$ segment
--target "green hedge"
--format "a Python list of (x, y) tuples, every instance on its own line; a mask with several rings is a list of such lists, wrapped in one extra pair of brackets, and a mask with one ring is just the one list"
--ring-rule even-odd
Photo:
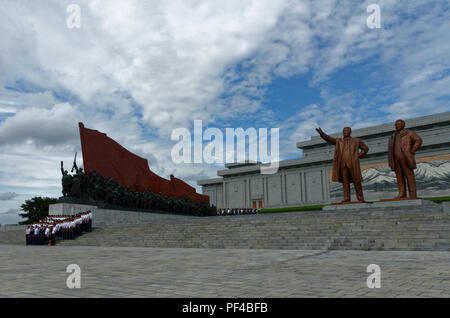
[(260, 213), (267, 213), (286, 212), (290, 212), (309, 211), (313, 211), (322, 210), (323, 207), (327, 205), (322, 204), (322, 205), (305, 206), (295, 207), (280, 208), (266, 209), (262, 209), (257, 212)]
[(438, 197), (430, 198), (426, 198), (426, 200), (429, 200), (437, 203), (441, 203), (445, 201), (450, 201), (450, 196), (445, 196), (447, 197)]
[[(269, 213), (286, 212), (290, 212), (311, 211), (317, 211), (322, 210), (322, 208), (327, 204), (323, 204), (321, 205), (304, 206), (294, 207), (280, 208), (266, 209), (262, 209), (257, 213)], [(437, 203), (441, 203), (445, 201), (450, 201), (450, 196), (445, 196), (447, 197), (442, 197), (426, 198), (426, 200), (429, 200)]]

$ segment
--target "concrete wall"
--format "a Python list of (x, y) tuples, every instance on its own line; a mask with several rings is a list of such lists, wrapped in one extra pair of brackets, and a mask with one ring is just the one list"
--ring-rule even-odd
[(132, 225), (135, 224), (150, 224), (161, 220), (162, 219), (169, 218), (184, 217), (180, 216), (168, 215), (156, 213), (152, 213), (129, 211), (117, 210), (101, 209), (97, 209), (93, 211), (93, 227), (110, 226)]
[(263, 207), (269, 207), (292, 206), (305, 205), (328, 202), (329, 196), (328, 169), (330, 169), (329, 165), (323, 165), (312, 168), (303, 168), (285, 169), (279, 170), (275, 175), (264, 175), (256, 174), (241, 176), (236, 176), (225, 178), (223, 183), (223, 187), (216, 185), (203, 185), (203, 194), (210, 196), (211, 201), (219, 208), (249, 208), (253, 207), (253, 202), (263, 201)]
[(73, 215), (81, 212), (85, 212), (89, 210), (93, 211), (98, 208), (96, 206), (88, 205), (77, 204), (65, 203), (59, 203), (55, 204), (50, 204), (49, 207), (49, 215)]
[(0, 226), (0, 231), (4, 231), (4, 232), (8, 231), (12, 231), (21, 230), (25, 231), (25, 230), (27, 227), (27, 225), (2, 225), (4, 226)]
[(225, 183), (226, 194), (226, 198), (227, 206), (231, 208), (237, 208), (245, 206), (245, 201), (247, 194), (248, 196), (247, 191), (245, 186), (247, 180), (242, 179), (239, 179), (235, 180), (231, 180)]
[(450, 202), (444, 202), (442, 203), (443, 207), (443, 211), (447, 213), (450, 213)]
[(220, 183), (220, 185), (211, 185), (205, 188), (203, 194), (209, 196), (211, 205), (220, 206), (224, 205), (223, 204), (223, 187)]
[(81, 212), (86, 212), (87, 210), (91, 210), (93, 218), (93, 227), (110, 226), (130, 225), (137, 224), (143, 224), (167, 222), (179, 222), (187, 219), (196, 218), (192, 216), (177, 215), (161, 213), (141, 212), (122, 210), (101, 209), (94, 206), (65, 203), (58, 203), (50, 206), (48, 211), (52, 211), (51, 215), (72, 215)]

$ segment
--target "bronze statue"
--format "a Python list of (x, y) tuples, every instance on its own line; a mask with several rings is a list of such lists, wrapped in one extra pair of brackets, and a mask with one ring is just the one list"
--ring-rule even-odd
[(406, 198), (406, 187), (405, 178), (408, 184), (409, 196), (410, 199), (417, 199), (416, 185), (414, 173), (414, 169), (416, 169), (416, 162), (414, 156), (415, 152), (422, 146), (422, 139), (414, 132), (410, 130), (405, 130), (405, 121), (398, 119), (395, 123), (396, 132), (390, 137), (388, 151), (388, 159), (391, 170), (395, 172), (397, 180), (399, 192), (397, 197), (393, 199), (402, 199)]
[[(340, 203), (350, 203), (351, 199), (350, 192), (350, 182), (354, 184), (356, 194), (359, 202), (365, 202), (364, 200), (362, 186), (362, 177), (359, 160), (361, 158), (368, 153), (369, 148), (360, 139), (351, 137), (351, 128), (346, 126), (343, 130), (343, 138), (334, 138), (324, 133), (320, 127), (316, 129), (322, 138), (329, 143), (336, 145), (334, 155), (332, 174), (332, 182), (340, 182), (343, 184), (344, 196), (344, 200)], [(360, 148), (362, 151), (358, 152)]]
[(71, 196), (72, 178), (73, 177), (69, 175), (67, 170), (64, 170), (63, 163), (63, 161), (61, 161), (61, 165), (62, 181), (62, 192), (63, 196), (67, 197)]
[(77, 151), (75, 154), (73, 165), (71, 171), (72, 174), (73, 172), (74, 168), (78, 174), (78, 169), (76, 163)]

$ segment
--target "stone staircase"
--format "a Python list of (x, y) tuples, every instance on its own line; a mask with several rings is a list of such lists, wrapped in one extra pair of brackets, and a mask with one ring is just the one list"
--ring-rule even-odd
[(184, 217), (175, 222), (176, 218), (161, 218), (150, 224), (99, 227), (75, 240), (58, 242), (59, 245), (112, 246), (127, 246), (177, 248), (227, 248), (278, 249), (359, 250), (413, 250), (450, 251), (450, 212), (444, 212), (441, 206), (437, 205), (432, 207), (419, 207), (404, 209), (372, 209), (346, 211), (326, 211), (296, 212), (235, 216), (205, 217)]

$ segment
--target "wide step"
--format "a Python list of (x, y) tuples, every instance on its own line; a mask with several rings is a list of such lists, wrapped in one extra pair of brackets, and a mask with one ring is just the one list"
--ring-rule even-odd
[(314, 212), (284, 213), (261, 215), (209, 217), (205, 218), (194, 218), (181, 222), (173, 222), (96, 228), (90, 233), (71, 241), (60, 242), (61, 245), (122, 246), (158, 247), (171, 248), (243, 248), (266, 249), (308, 249), (401, 250), (421, 250), (446, 251), (450, 250), (450, 213), (439, 211), (413, 209), (406, 211), (365, 211), (361, 213), (342, 211), (332, 213)]

